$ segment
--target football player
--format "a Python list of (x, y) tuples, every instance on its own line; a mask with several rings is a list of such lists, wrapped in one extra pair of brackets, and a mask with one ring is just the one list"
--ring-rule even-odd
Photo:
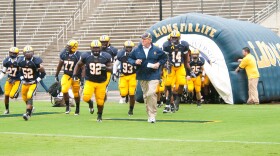
[(187, 81), (189, 96), (189, 98), (193, 99), (193, 96), (194, 88), (196, 93), (197, 106), (201, 106), (201, 82), (205, 81), (204, 80), (205, 75), (204, 70), (204, 66), (205, 60), (201, 57), (199, 57), (199, 55), (200, 51), (198, 49), (194, 49), (191, 53), (191, 57), (190, 66), (192, 71), (196, 76), (197, 77), (192, 77), (188, 75), (187, 77)]
[(17, 98), (17, 97), (19, 93), (20, 83), (21, 85), (19, 70), (18, 63), (18, 59), (19, 49), (16, 47), (11, 47), (9, 50), (9, 56), (3, 60), (3, 67), (1, 72), (0, 75), (0, 80), (1, 80), (7, 72), (8, 76), (8, 77), (5, 84), (5, 91), (4, 96), (5, 94), (5, 99), (4, 101), (6, 110), (5, 110), (4, 114), (8, 114), (10, 113), (9, 108), (9, 98), (14, 99), (12, 98)]
[(83, 54), (74, 69), (73, 78), (74, 80), (78, 80), (78, 71), (81, 67), (85, 65), (85, 83), (83, 93), (83, 100), (89, 104), (89, 109), (91, 114), (93, 114), (94, 110), (93, 106), (93, 102), (91, 98), (94, 92), (98, 110), (97, 114), (98, 114), (97, 120), (98, 122), (102, 122), (102, 116), (104, 105), (106, 93), (106, 89), (107, 85), (106, 83), (107, 77), (107, 72), (112, 72), (112, 70), (111, 55), (105, 52), (101, 52), (101, 46), (102, 46), (101, 42), (97, 40), (93, 40), (90, 45), (91, 49), (91, 52), (87, 52)]
[(137, 83), (136, 78), (136, 66), (134, 66), (128, 63), (128, 57), (130, 53), (135, 45), (132, 41), (126, 41), (124, 44), (124, 46), (123, 50), (119, 51), (117, 57), (117, 59), (114, 64), (113, 71), (113, 78), (112, 76), (113, 81), (116, 81), (117, 77), (117, 70), (119, 65), (120, 65), (121, 75), (120, 73), (119, 88), (121, 96), (125, 102), (125, 100), (127, 95), (129, 95), (129, 109), (128, 114), (129, 116), (133, 115), (133, 111), (135, 102), (135, 92)]
[(20, 78), (22, 82), (22, 86), (21, 90), (22, 96), (23, 101), (26, 103), (26, 113), (22, 115), (24, 116), (23, 117), (26, 121), (29, 120), (34, 110), (33, 103), (33, 97), (36, 91), (37, 87), (37, 85), (45, 76), (46, 75), (45, 70), (42, 64), (43, 60), (39, 57), (35, 57), (33, 48), (28, 45), (24, 47), (23, 52), (24, 57), (20, 57), (18, 65), (19, 65), (20, 73), (21, 74)]
[(71, 110), (69, 104), (69, 96), (68, 92), (71, 87), (73, 92), (76, 105), (75, 115), (79, 115), (80, 109), (80, 93), (79, 95), (80, 86), (81, 74), (82, 70), (80, 69), (77, 74), (79, 81), (73, 81), (72, 77), (73, 75), (74, 68), (78, 61), (79, 61), (81, 54), (82, 53), (78, 51), (78, 42), (75, 40), (69, 40), (67, 44), (60, 54), (60, 59), (56, 70), (55, 79), (58, 83), (59, 79), (58, 75), (63, 65), (64, 69), (64, 73), (61, 79), (61, 92), (63, 93), (63, 97), (65, 101), (66, 107), (66, 109), (65, 114), (69, 114)]
[[(105, 52), (111, 55), (111, 59), (112, 57), (111, 62), (113, 63), (117, 55), (118, 51), (118, 49), (112, 46), (110, 42), (110, 37), (107, 35), (102, 35), (101, 37), (100, 35), (99, 41), (100, 41), (102, 45), (101, 50), (103, 52)], [(110, 82), (111, 78), (111, 72), (109, 71), (107, 72), (107, 76), (106, 85), (108, 86)]]
[[(180, 40), (181, 35), (179, 31), (175, 30), (171, 32), (170, 37), (170, 41), (166, 41), (163, 45), (163, 50), (167, 53), (168, 57), (168, 70), (169, 70), (165, 84), (166, 88), (168, 92), (168, 96), (166, 101), (166, 105), (164, 110), (163, 113), (167, 113), (170, 112), (170, 102), (172, 94), (173, 94), (175, 101), (175, 106), (177, 111), (179, 109), (179, 105), (185, 83), (186, 74), (186, 70), (189, 69), (188, 56), (189, 48), (189, 44), (185, 41)], [(174, 91), (174, 95), (172, 92), (172, 80), (174, 80), (175, 78), (176, 80), (175, 84), (179, 84), (178, 90)]]

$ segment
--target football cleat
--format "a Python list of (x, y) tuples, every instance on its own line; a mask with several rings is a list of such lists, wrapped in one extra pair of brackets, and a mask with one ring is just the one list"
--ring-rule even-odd
[(4, 113), (4, 115), (8, 115), (10, 113), (9, 110), (10, 109), (6, 109)]
[(30, 119), (30, 115), (27, 113), (25, 114), (23, 114), (23, 118), (26, 122), (27, 121)]
[(94, 108), (89, 108), (90, 115), (91, 114), (95, 113), (94, 112)]
[(176, 111), (176, 107), (174, 103), (171, 103), (170, 106), (170, 111), (173, 113), (177, 112)]
[(76, 108), (74, 116), (75, 115), (79, 115), (79, 108)]
[(133, 115), (133, 110), (130, 109), (128, 112), (128, 115), (131, 116)]
[(201, 107), (201, 101), (199, 99), (197, 102), (197, 107)]
[(66, 106), (66, 109), (65, 114), (69, 114), (71, 110), (70, 106)]
[(98, 114), (97, 121), (98, 122), (102, 122), (102, 114)]
[(175, 103), (175, 110), (178, 111), (179, 109), (180, 99), (181, 98), (177, 97), (174, 103)]
[(166, 105), (163, 111), (163, 113), (171, 113), (171, 110), (169, 104), (167, 107)]

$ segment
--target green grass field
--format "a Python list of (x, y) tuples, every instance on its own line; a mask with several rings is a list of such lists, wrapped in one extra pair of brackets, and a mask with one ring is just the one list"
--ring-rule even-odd
[[(96, 113), (90, 115), (86, 104), (82, 103), (80, 116), (74, 116), (74, 107), (69, 115), (64, 114), (65, 108), (52, 108), (50, 102), (43, 102), (35, 101), (36, 111), (29, 121), (23, 121), (22, 114), (25, 110), (25, 105), (20, 101), (11, 103), (10, 109), (11, 115), (0, 115), (0, 156), (13, 155), (103, 155), (101, 156), (114, 155), (120, 156), (129, 155), (137, 155), (141, 156), (152, 155), (185, 155), (210, 156), (214, 155), (231, 156), (260, 156), (269, 155), (273, 156), (280, 155), (280, 109), (279, 105), (203, 105), (200, 109), (193, 105), (182, 105), (177, 113), (167, 114), (162, 113), (163, 108), (158, 109), (157, 123), (153, 124), (147, 122), (144, 104), (137, 104), (134, 112), (134, 116), (130, 117), (127, 114), (128, 108), (128, 104), (106, 103), (103, 116), (103, 123), (96, 123)], [(2, 106), (0, 111), (3, 112), (5, 107), (1, 101)]]

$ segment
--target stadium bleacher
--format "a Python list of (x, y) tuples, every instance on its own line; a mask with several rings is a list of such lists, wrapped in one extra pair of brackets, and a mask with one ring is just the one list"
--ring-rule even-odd
[[(17, 0), (17, 46), (21, 49), (27, 44), (32, 45), (36, 52), (36, 54), (41, 56), (44, 60), (46, 69), (49, 74), (53, 74), (55, 70), (60, 49), (64, 47), (65, 43), (71, 38), (78, 40), (80, 44), (79, 50), (88, 50), (90, 42), (94, 39), (98, 39), (99, 36), (106, 34), (110, 36), (112, 45), (120, 49), (125, 40), (131, 40), (138, 44), (139, 40), (139, 35), (155, 23), (159, 21), (159, 0), (108, 0), (104, 1), (98, 0), (93, 0), (86, 4), (89, 0), (66, 0), (62, 1), (32, 0)], [(173, 8), (171, 11), (171, 1), (163, 1), (163, 19), (174, 16), (190, 12), (196, 12), (228, 18), (254, 21), (253, 16), (259, 13), (268, 6), (275, 2), (274, 0), (262, 0), (248, 1), (238, 0), (234, 1), (214, 0), (197, 0), (191, 1), (177, 0), (173, 0)], [(13, 6), (12, 1), (8, 0), (2, 0), (0, 11), (1, 15), (0, 22), (0, 31), (1, 35), (0, 42), (0, 58), (1, 62), (7, 54), (9, 47), (13, 45), (13, 18), (12, 14)], [(84, 4), (89, 5), (89, 11), (83, 14), (83, 19), (77, 22), (73, 22), (76, 12), (80, 13), (81, 8), (85, 8)], [(67, 32), (65, 27), (71, 27)]]

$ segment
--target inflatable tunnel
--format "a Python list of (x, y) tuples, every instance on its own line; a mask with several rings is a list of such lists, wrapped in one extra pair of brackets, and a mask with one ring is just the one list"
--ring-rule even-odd
[(147, 31), (152, 34), (154, 43), (156, 42), (161, 46), (167, 39), (167, 35), (174, 29), (175, 29), (181, 32), (181, 40), (187, 41), (191, 47), (199, 49), (201, 52), (201, 57), (205, 57), (205, 71), (216, 90), (226, 103), (231, 104), (246, 103), (248, 96), (248, 81), (245, 70), (236, 74), (235, 70), (239, 64), (236, 60), (243, 58), (242, 51), (242, 47), (249, 47), (257, 62), (258, 68), (260, 73), (260, 77), (258, 87), (260, 102), (280, 101), (280, 40), (279, 36), (270, 30), (259, 25), (248, 22), (235, 20), (195, 13), (189, 13), (161, 21), (150, 27)]

